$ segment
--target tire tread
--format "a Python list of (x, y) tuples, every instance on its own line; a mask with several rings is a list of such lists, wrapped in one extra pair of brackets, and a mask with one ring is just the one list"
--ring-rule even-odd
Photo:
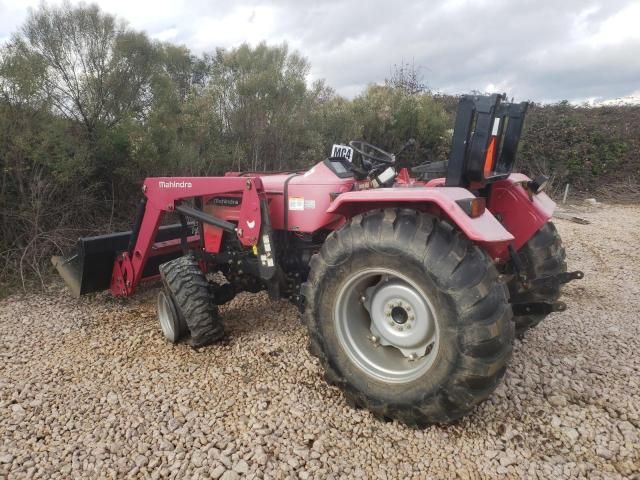
[[(365, 248), (377, 250), (384, 239), (389, 238), (404, 251), (420, 254), (425, 271), (439, 288), (453, 297), (458, 320), (458, 360), (450, 376), (435, 394), (425, 396), (418, 405), (410, 405), (374, 398), (357, 389), (342, 372), (330, 356), (327, 345), (322, 337), (317, 310), (322, 299), (318, 296), (320, 284), (338, 254), (334, 244), (323, 248), (311, 259), (311, 271), (302, 289), (305, 300), (304, 322), (308, 327), (310, 352), (320, 360), (328, 382), (341, 388), (349, 404), (370, 410), (375, 417), (384, 420), (394, 419), (415, 427), (423, 427), (432, 423), (448, 423), (462, 416), (489, 396), (501, 379), (511, 356), (514, 333), (506, 287), (497, 281), (497, 271), (486, 254), (449, 225), (427, 214), (399, 209), (388, 209), (375, 211), (354, 217), (338, 232), (333, 232), (330, 237), (350, 237)], [(341, 247), (350, 253), (353, 246), (341, 242)]]
[[(525, 264), (527, 275), (532, 278), (556, 274), (567, 271), (566, 254), (562, 241), (556, 228), (552, 222), (546, 222), (536, 233), (520, 250), (519, 252)], [(552, 302), (560, 297), (560, 287), (541, 287), (523, 294), (518, 293), (519, 300), (525, 302), (537, 302), (541, 301)], [(547, 315), (524, 315), (514, 316), (516, 335), (521, 338), (526, 331), (538, 325)], [(512, 280), (509, 285), (512, 296), (518, 292), (518, 288), (516, 281)]]
[(221, 339), (224, 334), (224, 328), (219, 316), (217, 307), (213, 302), (208, 282), (204, 274), (200, 269), (197, 261), (193, 255), (186, 255), (160, 265), (159, 269), (162, 280), (165, 286), (171, 293), (179, 313), (182, 317), (191, 335), (190, 343), (194, 347), (200, 347), (211, 344)]

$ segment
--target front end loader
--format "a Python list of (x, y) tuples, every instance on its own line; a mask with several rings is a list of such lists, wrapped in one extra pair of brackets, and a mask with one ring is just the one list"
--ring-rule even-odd
[[(194, 348), (212, 344), (225, 334), (217, 308), (239, 293), (266, 290), (271, 298), (286, 298), (299, 307), (309, 334), (309, 347), (325, 369), (327, 381), (341, 388), (350, 404), (370, 410), (375, 416), (418, 426), (456, 420), (489, 396), (501, 380), (510, 359), (514, 335), (521, 335), (552, 312), (567, 308), (559, 299), (561, 284), (582, 277), (582, 272), (567, 272), (565, 250), (551, 219), (555, 204), (544, 192), (545, 177), (532, 179), (512, 171), (527, 104), (506, 103), (501, 95), (461, 97), (449, 159), (408, 168), (396, 169), (396, 156), (362, 140), (334, 146), (331, 156), (305, 171), (277, 172), (230, 172), (222, 177), (174, 177), (146, 178), (142, 188), (144, 196), (131, 232), (79, 239), (77, 251), (68, 257), (54, 257), (53, 262), (75, 296), (107, 289), (115, 296), (132, 296), (141, 282), (156, 279), (163, 281), (158, 296), (158, 321), (168, 342), (189, 341)], [(180, 223), (161, 226), (164, 215), (171, 213)]]

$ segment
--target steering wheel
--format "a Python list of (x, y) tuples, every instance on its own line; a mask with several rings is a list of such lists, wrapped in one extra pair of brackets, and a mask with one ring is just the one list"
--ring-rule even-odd
[(385, 151), (367, 142), (361, 141), (350, 141), (349, 145), (355, 152), (359, 153), (362, 157), (374, 162), (390, 165), (395, 163), (395, 155)]

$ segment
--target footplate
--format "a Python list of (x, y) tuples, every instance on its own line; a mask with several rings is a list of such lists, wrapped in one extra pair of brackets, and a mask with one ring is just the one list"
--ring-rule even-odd
[(533, 315), (546, 315), (553, 312), (558, 312), (565, 311), (567, 308), (566, 303), (557, 301), (559, 302), (542, 302), (520, 303), (512, 304), (512, 308), (514, 316)]

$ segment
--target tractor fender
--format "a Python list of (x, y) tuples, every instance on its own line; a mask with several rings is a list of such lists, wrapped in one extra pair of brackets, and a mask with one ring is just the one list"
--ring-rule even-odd
[(329, 206), (326, 213), (339, 214), (348, 219), (367, 210), (392, 207), (406, 207), (428, 212), (433, 211), (435, 207), (464, 233), (469, 239), (483, 248), (494, 258), (502, 258), (508, 250), (508, 244), (515, 238), (501, 224), (488, 209), (478, 217), (472, 219), (455, 201), (475, 197), (471, 192), (463, 188), (455, 187), (397, 187), (393, 188), (372, 189), (342, 193)]
[(526, 185), (531, 179), (526, 175), (519, 173), (514, 173), (507, 178), (493, 183), (487, 201), (487, 208), (496, 215), (514, 237), (513, 246), (516, 250), (520, 250), (536, 233), (541, 228), (551, 219), (556, 206), (555, 202), (544, 192), (534, 193), (527, 189)]

